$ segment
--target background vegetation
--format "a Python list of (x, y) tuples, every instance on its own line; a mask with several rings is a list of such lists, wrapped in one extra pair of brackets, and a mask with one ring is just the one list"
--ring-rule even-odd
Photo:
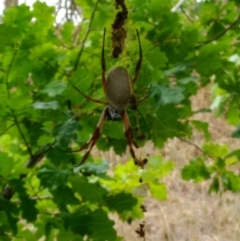
[[(109, 215), (115, 213), (126, 225), (136, 219), (143, 218), (142, 204), (145, 196), (145, 186), (149, 189), (151, 196), (159, 201), (167, 198), (167, 191), (162, 178), (168, 175), (174, 168), (175, 160), (168, 161), (160, 152), (170, 139), (176, 138), (193, 146), (198, 151), (182, 169), (182, 179), (197, 182), (209, 180), (208, 192), (222, 193), (227, 190), (237, 192), (240, 188), (240, 179), (235, 167), (239, 162), (240, 150), (231, 148), (230, 143), (224, 144), (213, 138), (209, 129), (210, 123), (207, 118), (203, 121), (196, 118), (199, 113), (210, 114), (214, 111), (218, 117), (222, 115), (234, 128), (233, 132), (225, 133), (235, 139), (240, 137), (239, 117), (240, 87), (238, 78), (240, 61), (239, 53), (239, 16), (238, 1), (187, 1), (178, 6), (176, 1), (155, 0), (149, 1), (125, 1), (129, 11), (128, 19), (126, 23), (127, 37), (124, 52), (118, 60), (111, 59), (111, 26), (117, 12), (112, 1), (77, 1), (60, 22), (55, 21), (55, 9), (37, 1), (31, 9), (24, 4), (6, 9), (1, 19), (0, 32), (0, 93), (1, 97), (0, 130), (0, 183), (1, 187), (0, 206), (0, 240), (85, 240), (122, 240), (114, 228), (114, 223)], [(55, 146), (67, 149), (70, 145), (75, 150), (90, 138), (104, 107), (85, 100), (72, 86), (73, 84), (86, 94), (105, 101), (101, 80), (101, 51), (104, 26), (107, 28), (106, 50), (107, 69), (117, 65), (126, 66), (133, 77), (138, 55), (138, 49), (135, 28), (139, 30), (144, 57), (139, 79), (134, 87), (136, 95), (140, 97), (146, 94), (146, 87), (152, 86), (148, 99), (140, 104), (137, 112), (128, 110), (135, 137), (142, 147), (150, 140), (158, 150), (148, 156), (148, 163), (143, 171), (138, 169), (131, 159), (125, 163), (119, 163), (109, 168), (112, 158), (90, 157), (85, 164), (77, 168), (73, 168), (72, 163), (80, 163), (82, 153), (66, 153), (58, 151)], [(101, 137), (97, 143), (97, 149), (104, 151), (111, 149), (118, 155), (125, 153), (127, 145), (121, 122), (105, 122)], [(203, 87), (211, 85), (212, 101), (208, 106), (197, 108), (192, 103), (192, 99)], [(201, 141), (191, 138), (196, 131), (202, 133)], [(148, 153), (136, 150), (137, 155), (145, 158)], [(144, 185), (139, 184), (139, 178), (143, 179)], [(71, 109), (68, 104), (71, 100)]]

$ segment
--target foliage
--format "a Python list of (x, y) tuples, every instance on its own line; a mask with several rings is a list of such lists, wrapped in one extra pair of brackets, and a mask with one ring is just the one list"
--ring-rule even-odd
[[(135, 29), (139, 29), (144, 58), (139, 78), (134, 87), (138, 98), (145, 92), (140, 90), (151, 86), (149, 98), (140, 104), (137, 113), (127, 109), (135, 136), (144, 136), (145, 140), (138, 140), (142, 147), (147, 140), (152, 141), (156, 147), (162, 148), (169, 138), (190, 138), (195, 129), (202, 132), (206, 141), (201, 150), (203, 155), (193, 158), (182, 170), (183, 179), (197, 182), (211, 178), (210, 192), (229, 190), (235, 192), (240, 190), (240, 179), (229, 167), (239, 162), (240, 150), (230, 150), (228, 146), (212, 142), (207, 123), (192, 119), (195, 113), (215, 110), (218, 116), (223, 115), (236, 129), (232, 134), (233, 138), (240, 138), (239, 116), (240, 88), (238, 79), (240, 60), (238, 33), (239, 29), (238, 1), (230, 1), (226, 3), (211, 0), (198, 2), (188, 1), (175, 11), (170, 11), (177, 1), (161, 1), (125, 0), (129, 10), (127, 34), (128, 38), (123, 55), (117, 61), (110, 58), (111, 47), (110, 30), (116, 12), (111, 0), (97, 1), (76, 1), (82, 11), (82, 20), (79, 24), (69, 21), (57, 26), (54, 15), (54, 8), (40, 2), (36, 1), (31, 9), (24, 4), (7, 9), (2, 16), (0, 27), (0, 94), (1, 98), (0, 129), (1, 133), (0, 140), (0, 183), (2, 192), (0, 198), (0, 240), (16, 240), (23, 237), (27, 240), (38, 240), (43, 237), (48, 240), (121, 240), (114, 229), (114, 223), (109, 217), (108, 213), (115, 213), (124, 221), (129, 222), (143, 216), (140, 206), (143, 198), (135, 193), (145, 185), (138, 182), (141, 177), (148, 186), (151, 196), (159, 200), (167, 198), (166, 188), (160, 179), (168, 174), (174, 167), (172, 162), (164, 160), (161, 155), (151, 156), (145, 169), (141, 170), (130, 161), (125, 164), (119, 164), (114, 168), (112, 176), (108, 172), (110, 160), (96, 159), (89, 158), (85, 164), (77, 168), (72, 168), (72, 163), (80, 163), (82, 153), (69, 153), (57, 151), (56, 146), (66, 150), (68, 146), (77, 147), (83, 145), (89, 138), (104, 107), (85, 100), (71, 85), (74, 85), (84, 93), (98, 99), (104, 100), (105, 96), (102, 91), (100, 57), (102, 44), (103, 28), (107, 27), (106, 51), (107, 69), (116, 65), (127, 66), (133, 77), (138, 55), (138, 50)], [(113, 149), (118, 154), (124, 154), (127, 145), (122, 129), (121, 123), (106, 122), (97, 146), (101, 150)], [(202, 87), (212, 82), (213, 102), (211, 106), (200, 110), (192, 110), (190, 98)]]

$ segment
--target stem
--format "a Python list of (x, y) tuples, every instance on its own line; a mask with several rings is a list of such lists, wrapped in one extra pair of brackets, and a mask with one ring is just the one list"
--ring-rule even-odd
[(193, 23), (194, 22), (187, 14), (182, 6), (180, 6), (180, 8), (183, 13), (189, 21)]
[(0, 135), (4, 134), (5, 132), (15, 125), (15, 123), (12, 124), (4, 129), (1, 133), (0, 131)]
[(90, 19), (89, 25), (84, 38), (82, 42), (80, 50), (78, 54), (75, 62), (74, 67), (70, 73), (69, 76), (76, 70), (80, 60), (84, 47), (86, 41), (91, 30), (92, 23), (93, 21), (97, 6), (99, 2), (99, 0), (97, 0), (93, 8), (93, 9)]
[(206, 152), (197, 145), (183, 138), (179, 137), (176, 137), (179, 139), (191, 145), (201, 152), (205, 155), (209, 157), (210, 159), (214, 160), (214, 158), (212, 157)]
[(10, 98), (10, 93), (9, 89), (8, 80), (10, 72), (11, 69), (16, 55), (18, 50), (18, 48), (15, 48), (14, 51), (12, 58), (7, 71), (6, 74), (5, 82), (8, 96), (9, 100)]
[(237, 23), (240, 19), (240, 14), (235, 21), (231, 24), (224, 30), (222, 32), (211, 39), (201, 43), (201, 44), (195, 47), (195, 49), (199, 48), (220, 38), (226, 33), (235, 25), (237, 24)]
[(13, 114), (14, 121), (21, 136), (27, 148), (29, 154), (32, 159), (34, 156), (30, 147), (20, 127), (19, 123), (17, 119), (17, 117), (14, 111), (15, 110), (11, 110), (12, 112), (12, 116)]
[[(53, 66), (43, 59), (41, 58), (38, 59), (48, 66), (54, 70), (56, 70)], [(62, 75), (68, 76), (67, 75), (67, 74), (58, 70), (56, 71), (61, 74)]]

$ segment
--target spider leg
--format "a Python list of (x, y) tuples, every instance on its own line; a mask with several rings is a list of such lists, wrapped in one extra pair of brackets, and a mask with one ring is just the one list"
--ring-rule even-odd
[(150, 88), (149, 86), (147, 95), (144, 96), (138, 100), (137, 99), (137, 103), (140, 103), (149, 97), (150, 92), (152, 85), (150, 85)]
[(98, 100), (86, 95), (77, 88), (76, 86), (72, 85), (85, 99), (98, 103), (106, 105), (109, 103), (99, 100)]
[(73, 166), (76, 167), (82, 165), (87, 159), (92, 149), (96, 143), (100, 136), (101, 131), (108, 112), (108, 107), (105, 107), (104, 111), (103, 111), (96, 128), (92, 136), (83, 146), (76, 150), (66, 151), (65, 151), (61, 149), (56, 146), (57, 149), (64, 152), (78, 152), (83, 150), (87, 148), (89, 148), (88, 149), (85, 154), (84, 154), (80, 163)]
[(134, 139), (133, 133), (128, 116), (125, 110), (124, 110), (122, 114), (122, 116), (124, 127), (125, 136), (127, 140), (127, 141), (130, 151), (131, 154), (135, 164), (136, 166), (138, 163), (138, 161), (135, 154), (133, 147), (134, 144), (135, 148), (138, 148), (138, 146)]
[(96, 128), (90, 140), (78, 150), (76, 151), (80, 151), (88, 147), (88, 149), (82, 158), (81, 162), (78, 164), (73, 166), (75, 166), (76, 167), (82, 165), (87, 159), (92, 149), (96, 143), (100, 136), (101, 131), (108, 112), (108, 107), (106, 107), (103, 112), (100, 118)]
[(104, 28), (103, 40), (102, 47), (102, 53), (101, 60), (102, 76), (102, 83), (105, 94), (106, 92), (106, 81), (105, 76), (106, 68), (105, 57), (104, 52), (105, 42), (106, 28)]
[(138, 30), (136, 29), (138, 41), (139, 47), (139, 58), (136, 66), (135, 73), (135, 77), (133, 79), (132, 84), (134, 85), (138, 77), (141, 66), (142, 60), (142, 51), (140, 39)]

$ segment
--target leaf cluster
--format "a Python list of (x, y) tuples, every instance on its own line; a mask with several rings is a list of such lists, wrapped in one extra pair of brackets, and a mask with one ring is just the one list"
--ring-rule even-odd
[[(108, 172), (110, 160), (94, 159), (90, 157), (83, 166), (73, 169), (72, 163), (80, 163), (82, 153), (67, 153), (58, 151), (55, 146), (68, 150), (81, 146), (90, 138), (104, 107), (88, 101), (74, 89), (73, 85), (86, 95), (105, 101), (101, 78), (101, 59), (103, 28), (107, 27), (107, 34), (105, 50), (107, 70), (118, 65), (125, 66), (133, 77), (139, 53), (135, 28), (139, 30), (143, 51), (143, 62), (139, 77), (134, 87), (135, 95), (140, 98), (146, 94), (151, 85), (148, 98), (139, 105), (137, 112), (127, 109), (135, 136), (139, 138), (138, 142), (141, 147), (148, 141), (152, 141), (157, 148), (162, 148), (168, 139), (177, 138), (185, 140), (191, 137), (194, 130), (202, 132), (206, 142), (201, 148), (195, 145), (203, 154), (191, 160), (182, 170), (183, 179), (197, 182), (211, 178), (210, 192), (217, 192), (226, 190), (239, 191), (240, 183), (238, 175), (230, 168), (239, 162), (239, 150), (230, 150), (228, 146), (212, 142), (208, 128), (209, 123), (193, 119), (194, 115), (201, 112), (211, 112), (215, 110), (218, 116), (224, 116), (236, 129), (232, 134), (232, 138), (239, 138), (239, 63), (239, 6), (237, 1), (219, 2), (213, 0), (197, 2), (192, 0), (173, 10), (176, 1), (162, 0), (143, 1), (133, 0), (125, 1), (128, 8), (134, 10), (129, 12), (127, 26), (127, 38), (124, 52), (118, 60), (110, 58), (111, 49), (110, 28), (115, 15), (114, 6), (110, 0), (76, 1), (77, 6), (81, 9), (81, 22), (68, 21), (57, 24), (55, 18), (55, 9), (37, 0), (31, 8), (24, 4), (6, 9), (1, 19), (0, 30), (0, 149), (0, 234), (1, 240), (16, 240), (23, 237), (27, 240), (76, 240), (122, 240), (116, 233), (113, 222), (109, 217), (109, 213), (115, 213), (124, 221), (129, 223), (143, 215), (140, 206), (144, 196), (134, 195), (147, 186), (149, 194), (158, 200), (167, 199), (167, 192), (161, 178), (167, 175), (175, 167), (172, 162), (164, 160), (160, 154), (149, 157), (146, 170), (139, 170), (131, 160), (124, 165), (117, 165), (110, 176)], [(114, 122), (106, 122), (97, 145), (98, 149), (105, 151), (111, 148), (120, 155), (125, 152), (127, 144), (122, 128), (122, 123)], [(192, 110), (191, 97), (195, 95), (200, 88), (212, 83), (213, 101), (212, 105), (200, 110)], [(139, 186), (140, 177), (146, 182)]]

